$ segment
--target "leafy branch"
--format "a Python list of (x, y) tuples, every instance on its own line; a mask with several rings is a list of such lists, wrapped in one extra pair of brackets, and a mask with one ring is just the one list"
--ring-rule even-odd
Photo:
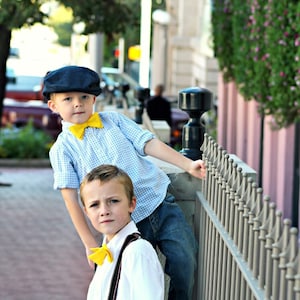
[(300, 26), (299, 22), (300, 12), (300, 1), (248, 0), (215, 0), (212, 17), (214, 46), (215, 53), (224, 76), (224, 81), (235, 81), (241, 94), (248, 100), (254, 100), (258, 102), (260, 111), (267, 115), (272, 115), (278, 128), (286, 127), (300, 120)]

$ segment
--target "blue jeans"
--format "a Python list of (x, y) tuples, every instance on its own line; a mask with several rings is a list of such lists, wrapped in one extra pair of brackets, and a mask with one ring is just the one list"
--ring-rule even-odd
[(194, 278), (196, 267), (196, 262), (197, 244), (191, 228), (187, 222), (181, 208), (175, 203), (175, 199), (173, 195), (167, 193), (167, 196), (161, 205), (147, 218), (137, 223), (137, 226), (143, 237), (149, 241), (155, 249), (157, 245), (166, 258), (165, 273), (170, 276), (169, 300), (188, 300), (192, 299), (192, 295), (194, 282)]

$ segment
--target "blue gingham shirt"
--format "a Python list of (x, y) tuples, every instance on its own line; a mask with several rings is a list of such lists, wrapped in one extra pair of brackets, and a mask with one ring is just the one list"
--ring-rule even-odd
[(54, 174), (54, 189), (71, 188), (78, 189), (85, 175), (95, 167), (102, 164), (112, 164), (117, 166), (126, 171), (133, 181), (135, 194), (137, 198), (137, 206), (132, 215), (133, 221), (138, 222), (149, 216), (162, 201), (165, 198), (170, 181), (167, 175), (151, 161), (145, 158), (145, 154), (144, 149), (146, 142), (155, 137), (151, 132), (141, 129), (138, 124), (121, 114), (111, 111), (109, 112), (99, 112), (104, 128), (86, 128), (83, 140), (80, 140), (73, 135), (68, 128), (74, 124), (62, 122), (62, 131), (50, 151), (50, 159)]

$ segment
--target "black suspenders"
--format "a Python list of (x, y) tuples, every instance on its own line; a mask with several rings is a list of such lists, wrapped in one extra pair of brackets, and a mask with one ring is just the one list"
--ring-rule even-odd
[(120, 252), (117, 263), (116, 264), (112, 279), (109, 293), (108, 300), (115, 300), (117, 295), (118, 284), (119, 282), (121, 271), (121, 265), (122, 255), (124, 250), (127, 246), (130, 243), (140, 238), (140, 234), (138, 233), (134, 233), (132, 234), (127, 236), (127, 237), (124, 242), (120, 251)]

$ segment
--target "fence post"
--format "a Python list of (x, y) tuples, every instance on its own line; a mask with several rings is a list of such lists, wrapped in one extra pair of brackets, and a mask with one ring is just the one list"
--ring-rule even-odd
[(188, 113), (190, 117), (188, 123), (184, 125), (183, 129), (182, 140), (182, 148), (180, 152), (184, 155), (194, 160), (201, 158), (202, 154), (200, 148), (204, 140), (205, 127), (201, 123), (200, 119), (201, 115), (212, 108), (212, 94), (209, 90), (202, 88), (192, 87), (184, 89), (179, 92), (179, 108)]

